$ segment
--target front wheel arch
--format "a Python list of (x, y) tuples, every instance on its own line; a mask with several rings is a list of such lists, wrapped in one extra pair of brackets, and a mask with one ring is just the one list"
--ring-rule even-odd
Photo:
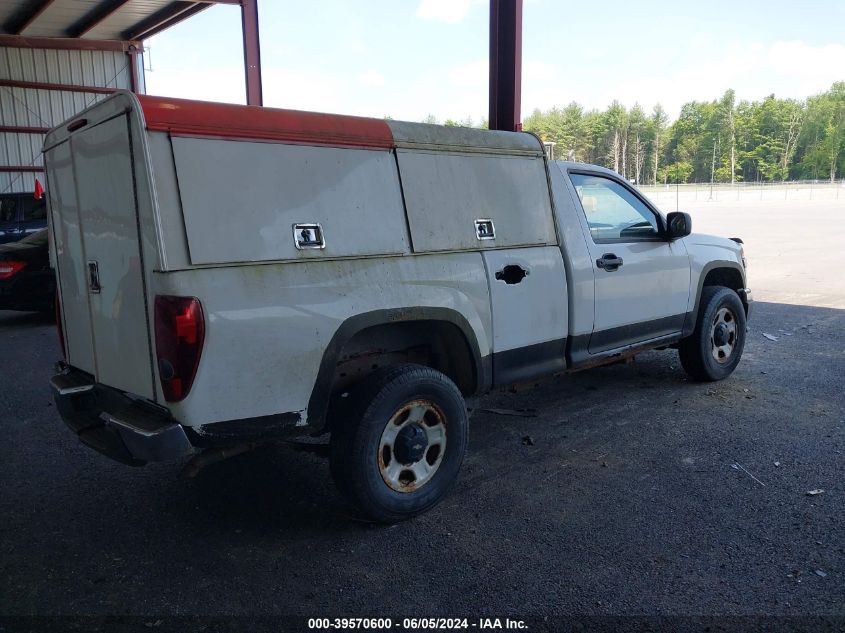
[(696, 290), (695, 301), (691, 311), (687, 313), (682, 332), (682, 337), (688, 337), (693, 333), (700, 307), (702, 294), (707, 287), (720, 286), (732, 289), (739, 295), (747, 317), (749, 307), (741, 291), (745, 288), (745, 271), (738, 262), (726, 260), (711, 261), (702, 269)]

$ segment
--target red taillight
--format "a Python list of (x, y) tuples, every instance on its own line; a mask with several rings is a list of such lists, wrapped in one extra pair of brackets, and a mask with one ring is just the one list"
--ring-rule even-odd
[(12, 277), (26, 267), (26, 263), (19, 261), (0, 261), (0, 280), (4, 280)]
[(195, 297), (155, 296), (155, 329), (156, 349), (160, 380), (165, 399), (172, 402), (183, 400), (190, 391), (198, 366), (204, 341), (204, 317), (200, 301)]
[(65, 352), (65, 343), (63, 331), (62, 316), (59, 291), (57, 286), (54, 303), (55, 311), (55, 317), (59, 340), (63, 358), (67, 361), (67, 356)]

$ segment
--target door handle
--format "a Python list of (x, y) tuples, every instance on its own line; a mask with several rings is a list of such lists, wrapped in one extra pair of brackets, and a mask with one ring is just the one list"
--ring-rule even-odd
[(596, 260), (596, 266), (608, 272), (613, 272), (623, 265), (623, 259), (616, 257), (616, 255), (612, 253), (605, 253), (601, 258)]
[(495, 273), (495, 278), (500, 281), (504, 281), (508, 285), (518, 284), (526, 277), (530, 274), (529, 270), (523, 268), (517, 264), (509, 264)]
[(87, 263), (89, 276), (89, 292), (96, 294), (100, 293), (101, 289), (98, 265), (97, 261), (92, 260)]

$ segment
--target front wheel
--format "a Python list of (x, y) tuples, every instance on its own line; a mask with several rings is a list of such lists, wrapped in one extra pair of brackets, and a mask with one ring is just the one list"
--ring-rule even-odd
[(693, 378), (700, 381), (716, 381), (728, 377), (739, 363), (744, 347), (746, 335), (746, 317), (743, 305), (737, 293), (731, 289), (718, 286), (708, 286), (703, 288), (699, 304), (698, 316), (695, 329), (692, 335), (682, 340), (679, 346), (679, 354), (681, 363), (686, 372)]
[(444, 497), (456, 479), (466, 449), (468, 426), (466, 406), (460, 391), (447, 376), (431, 368), (415, 365), (402, 365), (375, 372), (350, 394), (348, 406), (337, 406), (330, 443), (330, 466), (335, 484), (360, 511), (378, 522), (391, 523), (412, 517), (433, 507)]

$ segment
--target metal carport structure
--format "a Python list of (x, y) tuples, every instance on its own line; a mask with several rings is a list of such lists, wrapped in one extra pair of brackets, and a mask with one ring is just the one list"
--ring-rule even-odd
[[(261, 68), (257, 0), (0, 0), (0, 192), (31, 190), (37, 175), (43, 171), (40, 153), (43, 136), (50, 127), (69, 118), (103, 96), (119, 89), (145, 92), (141, 56), (144, 40), (214, 5), (233, 5), (241, 8), (246, 99), (248, 105), (262, 105)], [(520, 129), (522, 0), (490, 0), (490, 30), (489, 125), (491, 129), (510, 130)]]
[(144, 40), (214, 5), (232, 5), (241, 7), (248, 103), (261, 105), (260, 62), (256, 0), (211, 0), (189, 1), (159, 0), (0, 0), (0, 192), (32, 190), (35, 178), (43, 171), (40, 152), (45, 131), (119, 88), (145, 93), (141, 54)]

